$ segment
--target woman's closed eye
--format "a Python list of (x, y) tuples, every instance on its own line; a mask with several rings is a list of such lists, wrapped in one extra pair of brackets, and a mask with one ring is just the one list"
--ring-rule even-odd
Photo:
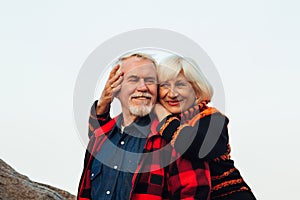
[(185, 87), (189, 84), (188, 83), (180, 81), (181, 82), (176, 82), (175, 85), (175, 87), (180, 87), (178, 88)]
[(160, 82), (159, 87), (169, 88), (170, 86), (170, 84), (165, 82), (161, 83)]

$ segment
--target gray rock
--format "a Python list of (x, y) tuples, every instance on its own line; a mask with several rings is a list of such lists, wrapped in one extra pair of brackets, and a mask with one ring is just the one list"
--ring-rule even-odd
[(11, 167), (7, 164), (0, 158), (0, 200), (39, 200), (75, 200), (76, 198), (75, 196), (63, 190), (44, 184), (32, 181), (27, 177), (17, 172)]

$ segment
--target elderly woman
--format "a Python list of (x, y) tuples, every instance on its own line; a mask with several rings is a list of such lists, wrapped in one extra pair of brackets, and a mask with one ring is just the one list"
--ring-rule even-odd
[[(207, 105), (210, 101), (213, 94), (212, 88), (199, 69), (196, 65), (194, 61), (173, 55), (164, 59), (158, 66), (159, 92), (159, 100), (160, 104), (156, 105), (155, 111), (160, 121), (160, 132), (165, 139), (170, 142), (174, 148), (175, 154), (180, 158), (170, 165), (170, 182), (169, 186), (172, 193), (172, 199), (181, 199), (181, 197), (175, 194), (180, 194), (182, 190), (188, 190), (195, 187), (196, 182), (191, 178), (193, 173), (188, 171), (185, 176), (180, 177), (176, 176), (173, 177), (172, 174), (178, 174), (178, 171), (185, 170), (187, 161), (189, 161), (193, 167), (195, 174), (198, 170), (197, 163), (208, 162), (211, 179), (211, 192), (210, 199), (237, 200), (251, 200), (255, 198), (249, 187), (242, 178), (239, 171), (235, 168), (233, 160), (230, 159), (230, 147), (228, 141), (228, 128), (227, 130), (228, 119), (216, 109)], [(210, 140), (210, 151), (205, 155), (198, 155), (206, 137), (215, 138)], [(184, 185), (181, 182), (181, 178), (187, 180)], [(198, 188), (198, 192), (201, 193), (201, 188)]]

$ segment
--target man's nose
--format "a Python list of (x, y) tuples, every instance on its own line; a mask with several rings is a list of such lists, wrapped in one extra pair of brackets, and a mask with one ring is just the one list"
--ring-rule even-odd
[(138, 83), (137, 90), (142, 91), (147, 91), (148, 89), (147, 85), (145, 83), (144, 79), (141, 78)]

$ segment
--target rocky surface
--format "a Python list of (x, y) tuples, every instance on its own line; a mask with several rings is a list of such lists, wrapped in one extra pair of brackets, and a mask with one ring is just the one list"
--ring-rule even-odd
[(75, 196), (63, 190), (44, 184), (32, 181), (27, 177), (17, 172), (11, 167), (2, 160), (0, 158), (0, 200), (30, 200), (75, 200), (76, 198)]

